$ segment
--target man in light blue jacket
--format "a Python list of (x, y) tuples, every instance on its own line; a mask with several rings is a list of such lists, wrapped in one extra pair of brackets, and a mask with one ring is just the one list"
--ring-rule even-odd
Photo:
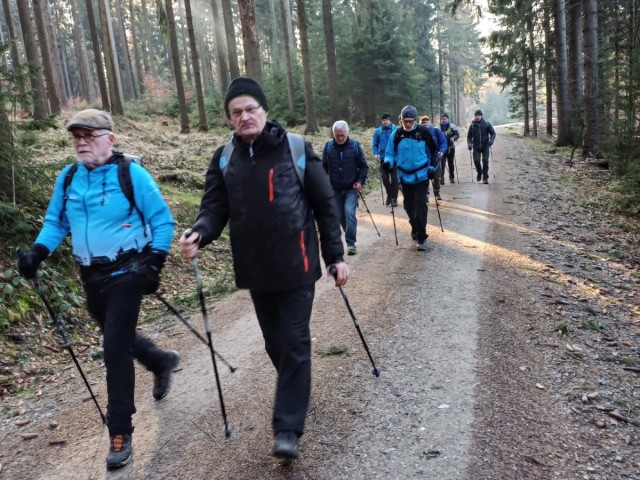
[(381, 180), (385, 188), (387, 195), (385, 205), (389, 206), (398, 207), (397, 200), (399, 188), (398, 185), (397, 168), (393, 168), (388, 172), (382, 168), (387, 144), (389, 139), (397, 127), (391, 121), (391, 116), (389, 112), (384, 112), (381, 117), (381, 124), (374, 132), (371, 145), (374, 158), (379, 161), (380, 174)]
[(73, 255), (79, 266), (81, 279), (87, 296), (87, 308), (102, 329), (108, 400), (107, 419), (111, 446), (106, 461), (108, 469), (120, 468), (131, 460), (135, 385), (134, 357), (154, 374), (153, 398), (160, 400), (168, 393), (172, 372), (179, 360), (178, 352), (164, 351), (136, 331), (142, 296), (157, 291), (162, 270), (174, 233), (174, 220), (154, 180), (146, 169), (112, 149), (115, 139), (112, 120), (109, 114), (99, 110), (89, 109), (77, 113), (66, 126), (71, 134), (77, 161), (63, 169), (56, 181), (42, 229), (30, 250), (18, 258), (18, 270), (26, 279), (36, 278), (39, 265), (59, 246), (67, 234), (71, 233)]
[(437, 156), (431, 154), (439, 149), (427, 127), (417, 124), (418, 117), (416, 108), (412, 106), (407, 106), (402, 109), (401, 118), (402, 127), (395, 130), (387, 145), (383, 166), (387, 171), (396, 166), (398, 170), (398, 179), (401, 184), (404, 200), (403, 205), (408, 215), (410, 224), (412, 228), (411, 237), (416, 243), (417, 250), (424, 251), (427, 247), (426, 241), (428, 236), (426, 231), (428, 210), (427, 199), (429, 188), (429, 180), (435, 178), (438, 162)]

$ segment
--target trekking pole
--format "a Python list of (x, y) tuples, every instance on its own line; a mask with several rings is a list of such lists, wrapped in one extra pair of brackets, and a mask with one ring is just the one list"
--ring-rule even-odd
[(472, 152), (470, 149), (469, 152), (471, 165), (472, 181), (473, 184), (474, 182), (474, 170), (473, 163)]
[(459, 180), (459, 175), (457, 167), (457, 161), (456, 163), (455, 152), (454, 154), (453, 161), (455, 169), (455, 173), (457, 182), (459, 183), (460, 179)]
[[(367, 344), (361, 331), (360, 327), (346, 295), (343, 290), (342, 286), (339, 286), (338, 288), (345, 302), (347, 308), (364, 347), (364, 348), (373, 367), (372, 373), (378, 378), (380, 374), (380, 369), (376, 367), (375, 363), (373, 359)], [(329, 267), (329, 272), (337, 279), (337, 268), (333, 265)]]
[(374, 221), (373, 217), (367, 205), (364, 197), (360, 191), (358, 191), (358, 192), (368, 214), (369, 214), (372, 221), (372, 223), (379, 237), (381, 236)]
[[(44, 303), (45, 307), (52, 319), (55, 330), (61, 338), (64, 346), (69, 353), (87, 388), (100, 415), (102, 421), (105, 426), (107, 424), (107, 420), (87, 379), (81, 367), (65, 333), (64, 330), (43, 291), (37, 278), (32, 279), (32, 283), (38, 295)], [(17, 253), (19, 257), (25, 254), (18, 248)]]
[[(160, 293), (156, 292), (155, 295), (167, 308), (170, 311), (198, 338), (203, 344), (208, 345), (207, 340), (197, 331), (194, 328), (178, 311), (175, 307), (168, 302)], [(237, 367), (233, 367), (230, 363), (225, 360), (223, 356), (216, 351), (214, 351), (215, 355), (228, 367), (231, 373), (234, 373), (237, 369)]]
[(231, 433), (230, 429), (228, 425), (227, 418), (220, 381), (212, 341), (211, 331), (208, 318), (198, 264), (197, 257), (193, 257), (192, 262), (193, 269), (196, 282), (196, 286), (202, 312), (203, 321), (213, 365), (215, 377), (224, 425), (224, 433), (226, 438), (230, 437)]
[[(441, 226), (441, 230), (444, 234), (444, 231), (439, 208), (439, 203), (437, 198), (434, 193), (434, 196), (437, 212), (439, 220)], [(432, 186), (435, 190), (434, 184), (434, 180), (432, 179), (431, 178)]]
[(382, 168), (379, 168), (380, 183), (382, 202), (383, 206), (385, 205), (384, 194), (383, 185)]
[(396, 225), (395, 218), (393, 203), (392, 201), (391, 206), (391, 212), (393, 220), (394, 231), (395, 237), (396, 246), (398, 246), (399, 245), (398, 240)]

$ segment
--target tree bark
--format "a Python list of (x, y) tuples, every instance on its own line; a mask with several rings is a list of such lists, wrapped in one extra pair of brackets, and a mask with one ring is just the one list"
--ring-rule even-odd
[(246, 75), (259, 82), (262, 82), (262, 72), (259, 51), (259, 41), (255, 16), (255, 6), (253, 0), (238, 0), (238, 4), (240, 13), (240, 18), (243, 42), (243, 46)]
[(544, 52), (545, 64), (544, 62), (545, 74), (545, 86), (546, 108), (546, 133), (550, 138), (553, 133), (553, 72), (552, 63), (553, 59), (551, 46), (553, 41), (553, 36), (551, 32), (550, 21), (550, 13), (546, 7), (543, 12), (543, 26), (545, 38)]
[(94, 92), (89, 69), (89, 63), (85, 44), (84, 31), (77, 7), (76, 0), (69, 0), (70, 7), (73, 21), (73, 28), (74, 44), (77, 57), (82, 97), (85, 101), (90, 102), (96, 97)]
[(102, 45), (104, 52), (104, 57), (108, 83), (111, 111), (115, 115), (121, 115), (124, 113), (122, 88), (119, 68), (117, 59), (110, 12), (109, 0), (99, 0), (98, 3), (102, 36)]
[(49, 46), (45, 23), (43, 17), (42, 0), (31, 0), (37, 32), (37, 37), (39, 42), (43, 69), (45, 77), (47, 95), (52, 115), (60, 115), (61, 111), (61, 103), (59, 95), (59, 88), (53, 68), (53, 64)]
[(585, 80), (584, 89), (584, 131), (582, 149), (583, 156), (587, 156), (591, 154), (599, 156), (598, 142), (599, 144), (598, 133), (599, 120), (598, 111), (598, 35), (597, 0), (583, 0), (584, 22), (583, 38), (584, 68), (584, 76)]
[(289, 36), (289, 31), (287, 27), (287, 14), (288, 2), (285, 0), (279, 0), (281, 22), (283, 26), (282, 31), (284, 42), (284, 51), (285, 69), (287, 80), (288, 113), (287, 124), (288, 126), (292, 126), (296, 124), (296, 117), (294, 93), (292, 58), (291, 50), (290, 48), (291, 44)]
[(557, 134), (556, 146), (565, 146), (571, 144), (570, 106), (569, 102), (568, 81), (568, 73), (566, 39), (566, 23), (565, 0), (553, 0), (555, 26), (556, 72)]
[(238, 57), (236, 40), (234, 28), (233, 13), (230, 0), (220, 0), (221, 2), (225, 28), (226, 42), (228, 52), (230, 77), (234, 79), (240, 75), (240, 71), (238, 61)]
[(140, 51), (136, 24), (135, 20), (136, 18), (134, 4), (133, 0), (129, 0), (130, 24), (131, 38), (135, 62), (135, 71), (136, 69), (135, 76), (137, 88), (140, 96), (144, 93), (144, 80), (143, 82), (144, 73), (142, 66), (141, 56)]
[(536, 138), (538, 134), (537, 99), (536, 64), (535, 52), (536, 48), (534, 36), (534, 15), (532, 7), (527, 22), (529, 42), (529, 51), (527, 57), (531, 70), (530, 82), (531, 86), (532, 135)]
[(17, 5), (25, 50), (28, 66), (34, 105), (33, 116), (35, 120), (44, 120), (49, 116), (50, 112), (49, 105), (46, 96), (46, 91), (43, 78), (40, 71), (41, 66), (38, 54), (34, 29), (31, 21), (31, 17), (28, 3), (24, 1), (16, 3)]
[(300, 46), (303, 70), (304, 78), (305, 106), (306, 122), (305, 134), (315, 133), (319, 131), (313, 99), (313, 93), (311, 69), (311, 64), (309, 48), (307, 19), (304, 0), (296, 0), (298, 23), (298, 27), (300, 38)]
[(219, 84), (221, 95), (226, 92), (229, 82), (229, 69), (225, 52), (225, 38), (224, 34), (225, 28), (224, 23), (220, 23), (220, 16), (218, 6), (218, 0), (212, 0), (210, 1), (213, 20), (213, 28), (215, 35), (215, 45), (214, 52), (216, 59)]
[(146, 47), (143, 58), (145, 59), (146, 72), (150, 74), (154, 80), (158, 78), (156, 63), (156, 54), (154, 42), (151, 36), (148, 15), (144, 14), (148, 12), (147, 5), (147, 0), (141, 0), (141, 11), (143, 12), (142, 19), (142, 26), (144, 39)]
[(59, 38), (57, 25), (61, 22), (53, 22), (49, 0), (44, 0), (41, 3), (42, 13), (42, 17), (44, 21), (47, 36), (49, 51), (52, 61), (52, 66), (59, 98), (62, 108), (67, 108), (68, 104), (68, 96), (64, 86), (64, 81), (62, 63), (62, 56), (60, 51), (58, 38)]
[(111, 111), (111, 104), (109, 96), (109, 92), (105, 73), (105, 69), (103, 64), (95, 14), (92, 0), (86, 0), (88, 20), (92, 41), (92, 45), (101, 98), (102, 106), (104, 111)]
[(581, 0), (568, 0), (567, 8), (569, 16), (568, 27), (568, 55), (569, 95), (571, 110), (571, 122), (573, 134), (573, 143), (579, 145), (581, 141), (580, 136), (582, 132), (583, 118), (584, 90), (584, 75), (582, 55), (582, 47), (583, 43), (582, 32), (582, 18), (581, 20), (582, 9)]
[(171, 53), (178, 101), (180, 111), (181, 129), (180, 133), (185, 134), (190, 133), (189, 120), (181, 68), (180, 55), (174, 14), (172, 0), (165, 0), (165, 4), (170, 41)]
[(329, 104), (330, 108), (331, 122), (338, 120), (339, 115), (338, 98), (337, 75), (335, 44), (335, 38), (332, 17), (332, 9), (330, 0), (322, 0), (322, 4), (323, 24), (326, 49), (328, 86), (329, 90)]
[[(18, 49), (18, 38), (14, 26), (10, 3), (9, 0), (2, 0), (5, 19), (10, 39), (12, 41), (11, 46), (11, 54), (12, 64), (15, 70), (19, 71), (21, 66), (20, 55)], [(21, 97), (25, 94), (27, 90), (24, 79), (21, 75), (16, 78), (17, 87)], [(20, 106), (24, 109), (25, 105)]]
[(188, 39), (189, 39), (191, 54), (191, 60), (193, 71), (194, 81), (199, 117), (198, 131), (203, 132), (208, 131), (208, 127), (205, 109), (203, 88), (201, 79), (200, 64), (196, 44), (191, 7), (191, 0), (184, 0), (185, 13), (187, 24)]
[(116, 55), (118, 60), (117, 64), (120, 72), (124, 96), (124, 100), (131, 100), (138, 97), (136, 90), (135, 83), (131, 66), (131, 57), (129, 51), (126, 33), (123, 9), (121, 0), (116, 0), (115, 5), (115, 13), (117, 17), (117, 21), (114, 26), (115, 30), (114, 34), (117, 38), (116, 46), (119, 46), (119, 54)]

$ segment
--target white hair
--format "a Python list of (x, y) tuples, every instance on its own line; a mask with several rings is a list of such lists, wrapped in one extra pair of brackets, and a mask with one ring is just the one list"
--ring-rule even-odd
[(349, 131), (349, 127), (347, 122), (343, 120), (338, 120), (333, 124), (332, 129), (332, 133), (335, 133), (336, 130), (345, 130), (348, 135)]

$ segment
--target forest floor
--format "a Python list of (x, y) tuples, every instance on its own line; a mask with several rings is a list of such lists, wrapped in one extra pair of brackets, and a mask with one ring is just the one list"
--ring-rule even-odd
[[(358, 255), (348, 258), (352, 276), (344, 289), (381, 375), (376, 378), (341, 296), (330, 280), (318, 281), (312, 323), (313, 353), (313, 393), (299, 460), (284, 463), (272, 457), (271, 413), (275, 374), (266, 354), (248, 294), (240, 290), (220, 300), (208, 298), (215, 347), (238, 370), (233, 374), (218, 361), (231, 437), (225, 440), (209, 351), (173, 317), (162, 317), (139, 327), (164, 347), (180, 351), (182, 357), (169, 396), (158, 403), (151, 398), (151, 374), (138, 367), (133, 462), (116, 473), (104, 470), (109, 435), (71, 362), (61, 375), (35, 379), (32, 395), (3, 396), (0, 405), (0, 479), (451, 479), (474, 480), (573, 479), (587, 480), (640, 479), (640, 280), (637, 273), (640, 233), (637, 222), (610, 213), (612, 182), (611, 174), (580, 161), (567, 167), (567, 158), (543, 142), (524, 139), (511, 130), (499, 129), (493, 153), (489, 186), (476, 183), (464, 143), (458, 150), (459, 183), (443, 185), (439, 206), (444, 232), (440, 228), (434, 197), (430, 197), (428, 251), (415, 252), (403, 208), (395, 209), (395, 223), (378, 190), (369, 193), (366, 202), (381, 236), (377, 234), (364, 207), (358, 213)], [(177, 291), (193, 287), (189, 266), (174, 255), (165, 284)], [(89, 361), (87, 353), (80, 356), (101, 406), (105, 404), (104, 372), (99, 363)], [(193, 311), (188, 318), (199, 327), (200, 313)], [(368, 146), (370, 131), (360, 139)]]

